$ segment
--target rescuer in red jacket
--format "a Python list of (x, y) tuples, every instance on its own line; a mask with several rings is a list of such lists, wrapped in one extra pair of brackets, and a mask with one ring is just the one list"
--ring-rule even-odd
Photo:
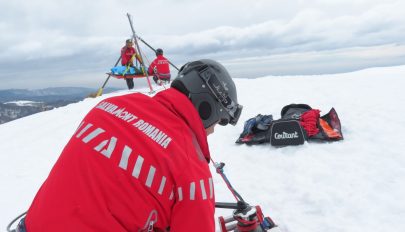
[(32, 202), (25, 219), (20, 222), (19, 227), (30, 232), (45, 232), (49, 231), (68, 232), (106, 231), (119, 232), (130, 231), (215, 232), (214, 216), (215, 202), (213, 182), (209, 168), (210, 154), (206, 136), (213, 132), (215, 125), (237, 124), (242, 108), (238, 103), (235, 84), (224, 67), (214, 60), (198, 60), (183, 66), (169, 88), (151, 97), (137, 93), (105, 99), (96, 105), (85, 117), (76, 130)]
[(153, 75), (153, 79), (157, 84), (168, 83), (170, 82), (171, 75), (170, 72), (169, 62), (163, 55), (163, 51), (161, 48), (157, 48), (159, 49), (156, 49), (156, 57), (154, 61), (151, 64), (148, 69), (148, 74)]
[[(126, 40), (126, 44), (121, 50), (121, 63), (123, 66), (127, 66), (134, 67), (134, 64), (133, 61), (135, 57), (139, 62), (140, 60), (139, 55), (137, 54), (135, 49), (133, 46), (133, 44), (132, 39), (128, 39)], [(133, 89), (134, 85), (133, 79), (131, 78), (125, 78), (128, 88), (129, 89)]]

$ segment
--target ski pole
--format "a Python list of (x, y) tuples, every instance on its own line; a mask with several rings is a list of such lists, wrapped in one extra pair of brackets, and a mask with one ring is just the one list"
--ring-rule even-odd
[(224, 181), (234, 197), (238, 203), (238, 204), (245, 205), (246, 203), (239, 193), (235, 190), (226, 176), (224, 172), (223, 167), (226, 165), (223, 163), (216, 163), (211, 157), (211, 160), (215, 168), (217, 173), (221, 176)]

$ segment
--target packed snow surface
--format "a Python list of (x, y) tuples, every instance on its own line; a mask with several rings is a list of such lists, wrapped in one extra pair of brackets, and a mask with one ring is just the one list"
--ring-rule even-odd
[[(217, 127), (215, 133), (209, 137), (211, 153), (214, 160), (226, 163), (225, 172), (234, 186), (247, 202), (254, 205), (260, 205), (264, 213), (269, 216), (286, 231), (293, 232), (389, 232), (405, 231), (405, 142), (403, 135), (405, 128), (405, 76), (405, 65), (395, 67), (375, 68), (343, 74), (312, 76), (265, 77), (256, 79), (236, 79), (239, 101), (244, 107), (240, 122), (237, 126)], [(34, 115), (0, 125), (0, 209), (0, 230), (4, 230), (9, 221), (22, 212), (26, 211), (40, 186), (45, 179), (63, 148), (87, 112), (99, 102), (108, 97), (130, 93), (124, 90), (93, 99), (86, 99), (81, 102)], [(282, 107), (291, 103), (306, 103), (325, 114), (331, 107), (335, 108), (341, 120), (344, 140), (331, 143), (306, 143), (300, 146), (277, 148), (268, 145), (245, 146), (234, 143), (242, 130), (244, 121), (259, 114), (272, 114), (275, 119), (279, 118)], [(217, 201), (230, 202), (234, 199), (212, 167)], [(220, 209), (216, 211), (216, 216), (229, 216), (233, 211)], [(146, 88), (138, 91), (147, 93)]]

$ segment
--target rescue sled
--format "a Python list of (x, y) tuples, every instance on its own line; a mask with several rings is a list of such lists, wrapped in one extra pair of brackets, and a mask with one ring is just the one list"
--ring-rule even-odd
[(145, 71), (146, 75), (138, 68), (133, 67), (121, 66), (117, 66), (113, 68), (112, 68), (110, 73), (107, 73), (107, 74), (112, 76), (115, 78), (119, 79), (138, 78), (143, 78), (149, 76)]
[(128, 74), (122, 75), (110, 73), (105, 73), (108, 75), (110, 75), (115, 78), (120, 79), (125, 79), (132, 78), (130, 79), (137, 78), (143, 78), (148, 76), (150, 75), (138, 74)]

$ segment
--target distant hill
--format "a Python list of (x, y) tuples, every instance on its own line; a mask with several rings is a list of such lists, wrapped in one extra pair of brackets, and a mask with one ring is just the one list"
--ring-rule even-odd
[[(23, 117), (40, 112), (63, 106), (80, 101), (87, 97), (88, 95), (97, 91), (96, 89), (85, 88), (81, 87), (55, 87), (57, 88), (33, 89), (14, 89), (0, 90), (0, 124)], [(103, 91), (103, 93), (113, 92), (119, 89), (108, 88)]]
[[(50, 102), (68, 100), (78, 100), (83, 99), (91, 93), (97, 92), (97, 89), (86, 88), (82, 87), (54, 87), (56, 88), (34, 89), (14, 89), (0, 90), (0, 102), (17, 101), (25, 100), (32, 101), (37, 101)], [(114, 88), (107, 88), (102, 92), (107, 93), (119, 90)]]

